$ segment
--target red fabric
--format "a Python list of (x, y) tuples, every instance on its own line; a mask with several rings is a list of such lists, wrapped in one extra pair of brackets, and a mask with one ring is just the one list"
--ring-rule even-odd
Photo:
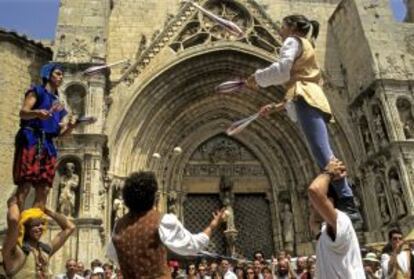
[(53, 181), (55, 174), (57, 161), (56, 156), (50, 156), (46, 150), (39, 156), (37, 156), (36, 146), (32, 146), (30, 149), (23, 147), (17, 146), (15, 153), (13, 171), (14, 183), (17, 185), (21, 185), (27, 182), (32, 183), (34, 187), (38, 185), (46, 185), (52, 188)]

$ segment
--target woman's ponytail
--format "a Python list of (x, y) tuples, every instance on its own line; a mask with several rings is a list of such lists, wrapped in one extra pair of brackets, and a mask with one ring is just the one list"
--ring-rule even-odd
[(283, 20), (288, 26), (292, 27), (295, 31), (299, 32), (302, 36), (309, 36), (311, 40), (315, 41), (319, 34), (320, 25), (318, 21), (314, 20), (311, 20), (307, 19), (304, 15), (300, 15), (294, 14), (296, 15), (291, 15), (284, 18)]
[(319, 34), (319, 30), (320, 26), (319, 22), (315, 20), (311, 20), (308, 22), (312, 25), (312, 29), (311, 38), (314, 40), (316, 40)]

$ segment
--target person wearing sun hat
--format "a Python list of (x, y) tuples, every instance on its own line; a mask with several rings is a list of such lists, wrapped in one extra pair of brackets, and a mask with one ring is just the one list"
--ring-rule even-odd
[(365, 258), (361, 259), (363, 260), (364, 269), (365, 273), (367, 279), (380, 279), (382, 275), (380, 267), (380, 262), (377, 257), (378, 256), (374, 253), (371, 252), (366, 254)]
[(14, 183), (18, 186), (16, 194), (17, 199), (20, 210), (23, 209), (25, 200), (32, 186), (35, 190), (35, 198), (33, 207), (43, 208), (45, 206), (49, 189), (52, 185), (55, 174), (57, 151), (53, 141), (54, 138), (71, 132), (75, 125), (72, 121), (64, 121), (65, 116), (68, 114), (63, 105), (59, 100), (58, 89), (61, 85), (63, 81), (63, 68), (59, 64), (53, 63), (48, 63), (42, 67), (40, 74), (42, 80), (42, 84), (31, 87), (25, 94), (24, 101), (19, 113), (20, 119), (20, 127), (15, 139), (15, 150), (13, 168), (13, 173)]
[[(13, 196), (8, 200), (7, 225), (6, 235), (4, 239), (2, 252), (4, 269), (8, 276), (15, 279), (26, 278), (50, 278), (51, 275), (48, 266), (50, 257), (60, 249), (75, 229), (75, 225), (64, 216), (62, 214), (56, 213), (46, 208), (42, 210), (39, 208), (33, 208), (20, 212), (16, 196)], [(46, 230), (47, 220), (49, 216), (61, 227), (61, 231), (52, 239), (50, 243), (44, 243), (39, 241)]]

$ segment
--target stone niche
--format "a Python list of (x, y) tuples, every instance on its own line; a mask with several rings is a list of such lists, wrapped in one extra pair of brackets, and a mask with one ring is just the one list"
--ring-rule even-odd
[(408, 99), (404, 98), (399, 98), (396, 103), (404, 135), (407, 140), (414, 139), (414, 120), (411, 102)]
[[(83, 84), (77, 83), (73, 83), (69, 85), (68, 85), (64, 91), (64, 95), (66, 102), (67, 106), (66, 106), (69, 112), (73, 117), (78, 118), (84, 116), (85, 116), (87, 90)], [(76, 127), (76, 132), (82, 132), (83, 127), (82, 125), (77, 128)]]
[(79, 217), (80, 201), (80, 196), (82, 184), (82, 165), (80, 159), (71, 156), (62, 158), (58, 164), (56, 175), (54, 181), (53, 188), (50, 194), (49, 199), (50, 206), (55, 210), (71, 218), (75, 218)]

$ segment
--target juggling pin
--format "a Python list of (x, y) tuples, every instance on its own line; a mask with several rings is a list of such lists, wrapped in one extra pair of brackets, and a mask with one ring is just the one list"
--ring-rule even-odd
[(83, 70), (83, 75), (92, 75), (106, 69), (108, 69), (115, 66), (126, 63), (129, 61), (127, 60), (122, 60), (106, 65), (94, 66), (87, 68), (84, 72)]
[(235, 122), (226, 130), (226, 134), (230, 136), (232, 136), (239, 133), (249, 125), (260, 116), (260, 112), (255, 114), (241, 120)]
[(202, 7), (196, 3), (195, 3), (190, 0), (184, 0), (185, 2), (189, 2), (214, 21), (231, 33), (238, 37), (242, 37), (244, 34), (243, 30), (236, 24), (231, 21), (225, 19), (221, 17), (216, 15)]
[(221, 93), (229, 93), (239, 91), (244, 88), (246, 83), (245, 82), (244, 80), (235, 80), (231, 81), (227, 81), (222, 83), (215, 87), (216, 92)]

